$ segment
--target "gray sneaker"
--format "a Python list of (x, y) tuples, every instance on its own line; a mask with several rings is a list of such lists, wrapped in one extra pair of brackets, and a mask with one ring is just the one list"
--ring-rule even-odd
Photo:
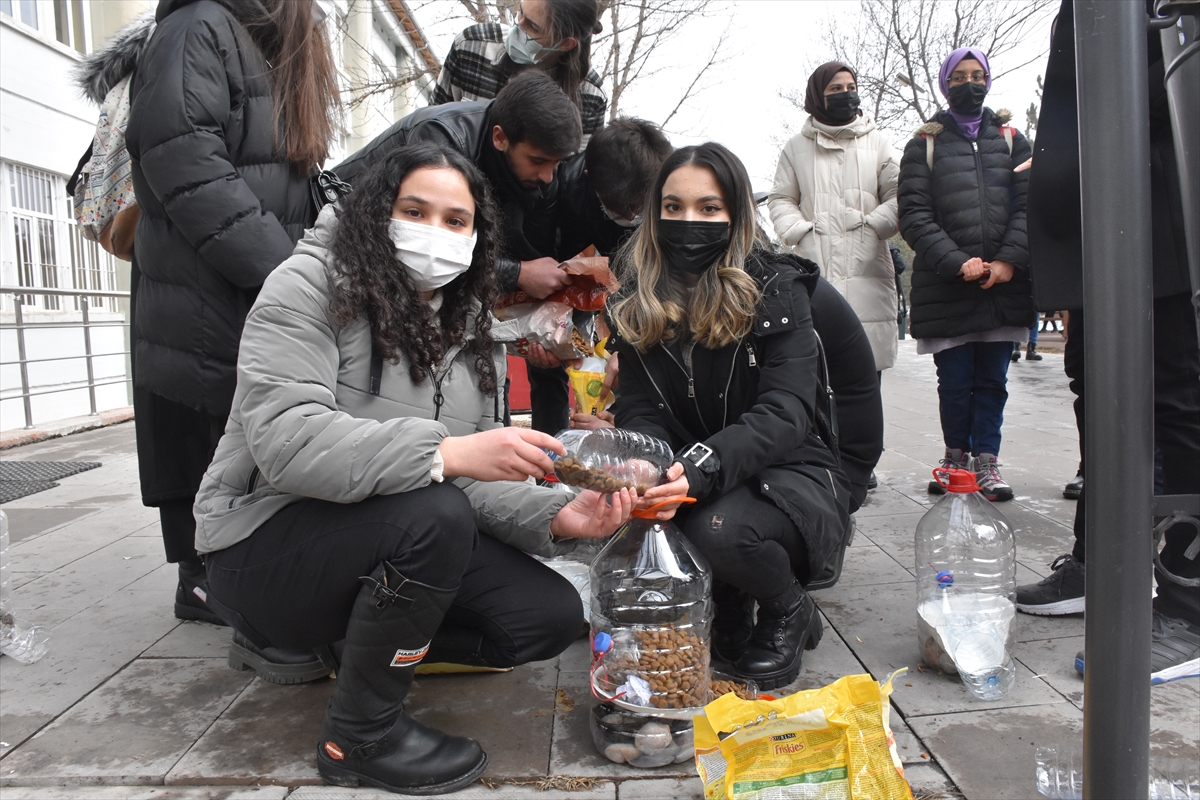
[[(947, 447), (943, 458), (939, 463), (939, 469), (960, 469), (971, 470), (971, 455), (960, 449)], [(945, 493), (945, 488), (935, 480), (931, 480), (928, 485), (927, 490), (929, 494), (941, 495)]]
[(1030, 614), (1049, 616), (1067, 615), (1084, 612), (1085, 564), (1074, 559), (1070, 553), (1057, 558), (1051, 565), (1052, 574), (1037, 583), (1019, 586), (1016, 591), (1016, 604), (1019, 611)]
[(1014, 496), (1013, 490), (1002, 478), (998, 469), (998, 459), (995, 454), (981, 453), (974, 460), (976, 479), (984, 496), (991, 501), (1005, 501), (1012, 500)]
[[(1200, 627), (1193, 625), (1182, 619), (1166, 617), (1154, 609), (1152, 619), (1151, 684), (1155, 685), (1189, 677), (1200, 677)], [(1080, 674), (1084, 674), (1084, 650), (1076, 654), (1075, 668)]]

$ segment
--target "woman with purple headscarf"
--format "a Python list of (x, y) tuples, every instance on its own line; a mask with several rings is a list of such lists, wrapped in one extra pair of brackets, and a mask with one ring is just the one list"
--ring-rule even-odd
[[(992, 82), (987, 55), (973, 47), (954, 50), (941, 66), (938, 83), (949, 107), (915, 131), (902, 156), (898, 197), (901, 233), (914, 251), (911, 299), (911, 329), (920, 354), (932, 354), (937, 368), (940, 417), (945, 447), (942, 467), (974, 470), (984, 495), (992, 500), (1010, 500), (1014, 493), (998, 471), (1007, 372), (1014, 341), (1025, 342), (1035, 316), (1029, 279), (1025, 213), (1026, 172), (1014, 173), (1013, 168), (1031, 156), (1031, 146), (1021, 134), (1006, 124), (1011, 116), (1007, 111), (994, 112), (983, 104)], [(935, 482), (929, 483), (931, 494), (945, 491)]]

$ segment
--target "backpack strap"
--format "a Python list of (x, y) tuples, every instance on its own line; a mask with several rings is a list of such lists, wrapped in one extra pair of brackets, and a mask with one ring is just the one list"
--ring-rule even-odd
[(926, 141), (926, 158), (927, 166), (932, 174), (934, 159), (934, 144), (936, 136), (931, 134), (922, 134)]
[(1006, 142), (1009, 154), (1011, 158), (1013, 151), (1013, 143), (1015, 130), (1012, 126), (1000, 126), (1000, 130)]

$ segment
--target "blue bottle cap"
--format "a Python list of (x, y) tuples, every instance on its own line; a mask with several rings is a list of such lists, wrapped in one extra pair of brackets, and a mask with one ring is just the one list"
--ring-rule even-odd
[(937, 573), (936, 578), (937, 581), (940, 586), (948, 586), (954, 584), (954, 578), (952, 572), (948, 571), (942, 571)]
[(606, 652), (612, 647), (612, 639), (609, 633), (603, 632), (599, 632), (594, 636), (592, 645), (594, 652), (601, 654)]

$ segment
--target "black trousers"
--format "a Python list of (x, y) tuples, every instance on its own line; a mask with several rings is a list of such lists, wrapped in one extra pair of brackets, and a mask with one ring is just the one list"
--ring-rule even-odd
[(362, 585), (358, 577), (368, 575), (381, 561), (390, 561), (404, 577), (441, 588), (458, 587), (458, 594), (431, 648), (430, 658), (452, 658), (438, 641), (482, 641), (477, 652), (489, 666), (506, 667), (557, 656), (578, 637), (583, 624), (582, 604), (572, 584), (533, 558), (476, 530), (472, 508), (461, 490), (449, 483), (436, 484), (397, 495), (380, 495), (352, 505), (308, 499), (282, 509), (245, 540), (206, 557), (211, 594), (241, 616), (246, 627), (272, 645), (289, 648), (310, 648), (344, 639), (352, 606)]
[(679, 514), (678, 520), (685, 535), (703, 554), (712, 568), (715, 580), (735, 587), (748, 593), (761, 603), (783, 595), (795, 578), (805, 584), (809, 578), (808, 553), (802, 534), (788, 515), (769, 499), (762, 496), (753, 480), (722, 495), (711, 498)]
[[(1154, 432), (1156, 449), (1161, 453), (1163, 494), (1200, 494), (1200, 349), (1197, 340), (1194, 312), (1188, 295), (1178, 295), (1154, 300)], [(1069, 334), (1064, 357), (1064, 369), (1070, 380), (1070, 388), (1076, 396), (1075, 409), (1080, 436), (1080, 453), (1084, 453), (1084, 313), (1072, 309), (1069, 320)], [(1159, 574), (1155, 608), (1162, 614), (1200, 624), (1200, 588), (1182, 587)], [(1200, 558), (1189, 560), (1183, 554), (1195, 537), (1195, 528), (1182, 523), (1166, 531), (1162, 562), (1172, 573), (1185, 578), (1200, 578)], [(1085, 561), (1085, 494), (1078, 501), (1074, 526), (1074, 558)]]
[(532, 429), (554, 435), (568, 427), (570, 414), (568, 389), (569, 384), (565, 368), (561, 366), (543, 369), (527, 363), (527, 373), (530, 385), (531, 419)]

